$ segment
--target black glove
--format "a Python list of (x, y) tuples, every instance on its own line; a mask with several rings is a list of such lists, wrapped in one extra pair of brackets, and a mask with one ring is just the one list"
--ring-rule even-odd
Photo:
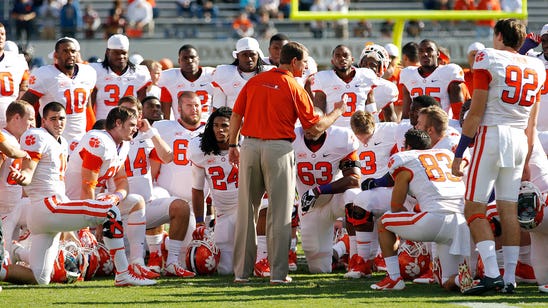
[(377, 187), (376, 183), (374, 178), (366, 178), (361, 184), (361, 188), (363, 191), (373, 189)]
[(302, 212), (303, 214), (307, 212), (312, 208), (314, 207), (317, 198), (314, 193), (312, 189), (310, 189), (302, 195), (301, 200), (301, 206)]

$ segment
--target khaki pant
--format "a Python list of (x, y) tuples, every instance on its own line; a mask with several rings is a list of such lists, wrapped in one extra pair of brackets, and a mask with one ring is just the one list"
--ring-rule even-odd
[(267, 224), (266, 228), (267, 244), (271, 273), (270, 280), (284, 280), (288, 273), (288, 257), (291, 233), (291, 214), (295, 196), (295, 174), (294, 155), (292, 144), (285, 140), (266, 140), (247, 138), (242, 143), (240, 157), (239, 180), (239, 191), (238, 198), (239, 204), (235, 232), (234, 261), (234, 269), (235, 277), (242, 278), (247, 278), (252, 275), (256, 258), (257, 242), (255, 227), (262, 196), (267, 191), (269, 204), (267, 215)]

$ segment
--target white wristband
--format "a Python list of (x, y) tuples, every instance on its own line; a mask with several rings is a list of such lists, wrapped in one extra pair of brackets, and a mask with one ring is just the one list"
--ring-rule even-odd
[(152, 127), (151, 126), (149, 130), (145, 132), (141, 135), (143, 139), (150, 139), (156, 135), (159, 135), (158, 130), (156, 128)]

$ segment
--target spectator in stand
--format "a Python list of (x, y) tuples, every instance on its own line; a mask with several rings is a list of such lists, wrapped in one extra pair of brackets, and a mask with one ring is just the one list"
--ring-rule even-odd
[(259, 39), (269, 40), (271, 36), (275, 34), (278, 31), (275, 27), (274, 23), (270, 18), (270, 17), (269, 13), (265, 11), (261, 11), (259, 14), (259, 21), (256, 26), (256, 37)]
[(448, 8), (448, 0), (424, 0), (423, 3), (425, 9), (430, 10), (447, 10)]
[(207, 22), (215, 21), (219, 15), (219, 11), (218, 7), (214, 5), (213, 1), (205, 1), (202, 7), (201, 8), (200, 14), (200, 18), (202, 18)]
[[(348, 39), (349, 35), (348, 23), (348, 19), (339, 19), (333, 23), (334, 30), (336, 38)], [(350, 0), (334, 0), (336, 1), (331, 1), (328, 7), (330, 11), (346, 14), (349, 10)]]
[[(310, 22), (310, 28), (314, 38), (319, 39), (323, 38), (326, 25), (325, 21), (319, 20), (315, 21)], [(323, 1), (324, 0), (314, 0), (313, 4), (309, 7), (310, 11), (316, 12), (327, 11), (327, 8)]]
[(354, 38), (355, 37), (359, 37), (364, 38), (373, 36), (372, 35), (372, 27), (371, 23), (364, 19), (357, 22), (357, 23), (353, 29)]
[(87, 4), (85, 8), (84, 17), (83, 15), (84, 29), (84, 37), (87, 39), (91, 39), (95, 37), (95, 33), (101, 24), (100, 16), (99, 16), (98, 12), (94, 10), (91, 4)]
[(280, 0), (279, 9), (279, 11), (282, 15), (283, 13), (283, 18), (288, 19), (290, 14), (291, 0)]
[(263, 12), (263, 11), (268, 13), (270, 17), (275, 18), (279, 18), (284, 16), (278, 14), (279, 13), (278, 8), (280, 4), (280, 0), (258, 0), (258, 4), (259, 4), (258, 8), (259, 12)]
[(57, 38), (56, 30), (60, 12), (60, 4), (55, 0), (49, 0), (40, 7), (38, 13), (41, 23), (42, 27), (40, 35), (42, 39), (47, 40), (53, 40)]
[(420, 36), (422, 31), (425, 27), (424, 22), (415, 20), (411, 20), (407, 22), (405, 29), (407, 34), (411, 37), (416, 38)]
[(176, 5), (177, 3), (177, 7), (178, 15), (181, 17), (188, 17), (192, 18), (198, 16), (198, 5), (195, 0), (177, 0)]
[(113, 7), (110, 11), (110, 14), (107, 21), (104, 26), (104, 31), (105, 40), (115, 34), (123, 34), (125, 29), (126, 22), (124, 8), (121, 0), (113, 0)]
[[(453, 10), (475, 10), (475, 5), (474, 0), (456, 0), (453, 7)], [(450, 23), (455, 24), (461, 22), (459, 21), (453, 21)], [(471, 23), (470, 21), (466, 21), (467, 23)]]
[(126, 34), (130, 37), (141, 37), (145, 28), (146, 28), (149, 34), (153, 34), (154, 30), (153, 14), (151, 5), (145, 0), (135, 0), (127, 6), (127, 15), (128, 27), (126, 30)]
[(380, 30), (381, 34), (381, 37), (391, 39), (394, 25), (394, 22), (391, 20), (387, 20), (383, 22), (382, 21)]
[[(496, 22), (493, 18), (489, 20), (480, 20), (476, 21), (476, 39), (481, 40), (492, 39), (493, 35), (493, 28)], [(480, 10), (501, 11), (501, 8), (499, 0), (480, 0), (475, 9)]]
[(522, 10), (522, 0), (501, 0), (501, 9), (506, 12), (521, 12)]
[(154, 0), (146, 0), (150, 5), (152, 8), (153, 14), (153, 18), (155, 19), (159, 17), (159, 10), (156, 6), (156, 1)]
[(239, 39), (245, 37), (249, 37), (253, 36), (254, 32), (254, 26), (250, 19), (249, 18), (247, 13), (245, 12), (240, 12), (238, 16), (233, 20), (232, 26), (234, 31), (233, 36), (235, 39)]
[(65, 37), (75, 37), (79, 27), (82, 25), (82, 18), (81, 13), (77, 5), (75, 5), (73, 0), (67, 0), (66, 4), (61, 8), (60, 15), (60, 21), (61, 35)]
[(34, 9), (34, 4), (32, 0), (15, 0), (12, 11), (11, 16), (15, 21), (16, 40), (21, 41), (23, 40), (23, 33), (25, 33), (25, 38), (27, 45), (33, 37), (33, 33), (35, 32), (35, 19), (37, 14)]

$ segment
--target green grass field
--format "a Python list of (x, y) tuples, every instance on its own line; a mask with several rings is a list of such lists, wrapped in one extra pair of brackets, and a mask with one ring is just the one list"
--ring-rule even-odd
[(39, 307), (64, 305), (71, 306), (158, 306), (162, 307), (188, 305), (195, 307), (343, 307), (358, 306), (399, 307), (548, 307), (548, 294), (539, 293), (535, 285), (527, 284), (519, 284), (516, 294), (503, 296), (496, 294), (477, 296), (462, 296), (458, 293), (448, 292), (436, 286), (416, 285), (408, 282), (405, 290), (388, 292), (370, 290), (369, 285), (381, 279), (384, 274), (376, 274), (370, 279), (346, 280), (340, 271), (332, 274), (314, 275), (305, 273), (305, 264), (299, 264), (299, 271), (291, 275), (294, 279), (292, 284), (281, 286), (270, 286), (267, 279), (252, 279), (249, 284), (242, 285), (232, 283), (233, 276), (196, 277), (191, 279), (161, 278), (156, 286), (148, 287), (133, 287), (117, 288), (113, 286), (113, 278), (99, 278), (95, 280), (67, 285), (63, 284), (52, 284), (48, 286), (22, 286), (2, 284), (3, 290), (0, 294), (0, 307)]

